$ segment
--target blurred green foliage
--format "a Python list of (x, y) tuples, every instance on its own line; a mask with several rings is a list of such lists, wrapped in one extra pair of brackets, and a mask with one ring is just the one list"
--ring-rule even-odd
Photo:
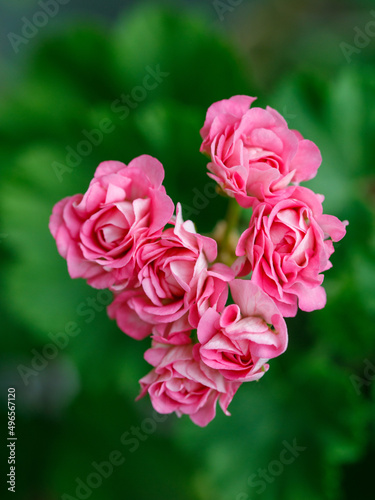
[[(371, 470), (375, 456), (374, 427), (375, 382), (371, 385), (371, 370), (366, 372), (366, 360), (375, 363), (374, 325), (375, 315), (375, 148), (375, 69), (366, 60), (336, 68), (334, 76), (312, 69), (281, 73), (264, 94), (249, 75), (248, 63), (219, 31), (208, 26), (207, 20), (196, 14), (152, 6), (139, 8), (119, 20), (111, 33), (88, 23), (75, 24), (41, 42), (23, 79), (0, 103), (1, 205), (0, 254), (2, 300), (0, 306), (2, 320), (1, 351), (2, 401), (8, 385), (17, 387), (17, 498), (51, 500), (59, 498), (65, 493), (76, 497), (77, 477), (84, 481), (93, 470), (92, 462), (106, 461), (113, 450), (119, 450), (126, 461), (92, 493), (92, 499), (142, 499), (243, 500), (254, 498), (290, 500), (336, 500), (363, 496), (372, 486)], [(186, 418), (169, 417), (132, 447), (122, 436), (153, 416), (149, 400), (133, 403), (138, 391), (137, 380), (150, 369), (142, 357), (149, 341), (137, 342), (123, 335), (107, 317), (96, 292), (80, 280), (71, 280), (47, 227), (53, 205), (62, 197), (85, 191), (98, 162), (112, 158), (126, 163), (141, 153), (156, 156), (165, 166), (167, 191), (175, 202), (181, 201), (188, 211), (196, 194), (207, 186), (206, 160), (199, 152), (199, 131), (210, 103), (236, 94), (261, 95), (260, 106), (271, 105), (286, 116), (290, 126), (318, 144), (324, 159), (319, 175), (307, 185), (326, 196), (325, 210), (349, 221), (348, 233), (332, 258), (334, 266), (324, 278), (329, 301), (325, 309), (288, 320), (290, 338), (288, 351), (272, 363), (269, 373), (258, 383), (243, 384), (231, 405), (232, 418), (219, 414), (207, 428), (199, 429)], [(42, 352), (51, 335), (64, 330), (69, 322), (76, 322), (80, 331), (46, 368), (29, 376), (25, 387), (19, 373), (19, 364), (30, 367), (35, 351)], [(66, 165), (66, 145), (74, 149), (85, 137), (82, 131), (97, 129), (102, 119), (110, 120), (113, 128), (80, 164), (57, 177), (54, 162)], [(141, 84), (148, 67), (169, 73), (123, 120), (112, 104)], [(226, 200), (216, 196), (192, 217), (200, 231), (210, 231), (226, 209)], [(306, 449), (279, 473), (269, 474), (271, 462), (279, 459), (286, 443), (295, 442)], [(265, 490), (258, 495), (259, 468), (268, 470)], [(6, 460), (4, 448), (0, 459)]]

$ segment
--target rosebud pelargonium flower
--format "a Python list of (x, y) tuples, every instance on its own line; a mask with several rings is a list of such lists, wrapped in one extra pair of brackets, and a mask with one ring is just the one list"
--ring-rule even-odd
[(328, 270), (332, 265), (329, 259), (334, 251), (333, 243), (342, 239), (346, 232), (345, 227), (348, 222), (342, 222), (334, 216), (323, 214), (322, 202), (323, 197), (304, 187), (297, 187), (288, 189), (288, 197), (276, 203), (259, 203), (254, 210), (247, 230), (242, 234), (237, 245), (236, 254), (241, 257), (239, 268), (243, 268), (238, 274), (243, 276), (251, 272), (251, 281), (259, 285), (275, 302), (283, 316), (288, 317), (295, 316), (299, 308), (305, 311), (311, 311), (323, 308), (326, 303), (326, 294), (322, 286), (323, 278), (322, 272)]
[(59, 253), (67, 260), (69, 274), (73, 278), (81, 277), (86, 279), (90, 285), (96, 288), (122, 288), (130, 281), (135, 280), (136, 252), (141, 245), (159, 235), (171, 218), (175, 207), (172, 200), (168, 197), (162, 184), (164, 177), (164, 169), (159, 161), (147, 155), (143, 155), (131, 161), (128, 166), (120, 162), (114, 161), (103, 162), (98, 167), (88, 189), (84, 195), (79, 194), (63, 199), (55, 205), (50, 221), (49, 228), (56, 242)]
[(299, 132), (289, 129), (285, 119), (275, 110), (269, 107), (265, 109), (257, 107), (248, 109), (257, 98), (239, 95), (212, 104), (208, 109), (204, 125), (201, 130), (202, 141), (201, 150), (212, 158), (208, 166), (211, 176), (228, 196), (234, 197), (242, 207), (251, 207), (255, 199), (263, 200), (275, 197), (283, 197), (285, 188), (290, 184), (308, 180), (314, 177), (321, 163), (320, 151), (314, 143), (303, 138)]
[(165, 229), (159, 239), (145, 245), (139, 250), (137, 258), (139, 267), (138, 280), (146, 295), (152, 304), (151, 308), (146, 305), (142, 312), (145, 320), (156, 323), (171, 322), (178, 319), (188, 312), (190, 304), (189, 298), (193, 300), (200, 275), (207, 271), (209, 263), (215, 260), (217, 256), (217, 244), (215, 240), (209, 237), (198, 234), (192, 221), (183, 221), (181, 206), (177, 203), (175, 226)]
[(218, 371), (207, 366), (198, 358), (194, 357), (192, 344), (177, 346), (170, 346), (163, 344), (156, 344), (145, 353), (145, 360), (155, 368), (151, 372), (140, 380), (142, 389), (138, 398), (143, 397), (147, 392), (150, 396), (152, 404), (156, 411), (163, 414), (175, 412), (179, 417), (183, 414), (189, 415), (192, 421), (200, 426), (206, 426), (216, 415), (216, 405), (218, 401), (225, 414), (229, 415), (227, 408), (241, 383), (226, 380)]
[(195, 347), (203, 362), (208, 366), (219, 371), (226, 379), (241, 382), (257, 380), (270, 368), (266, 361), (283, 353), (286, 349), (288, 340), (286, 324), (280, 312), (271, 298), (266, 294), (255, 284), (250, 281), (236, 279), (229, 284), (234, 304), (228, 306), (220, 313), (212, 309), (206, 311), (199, 322), (197, 331), (199, 343)]

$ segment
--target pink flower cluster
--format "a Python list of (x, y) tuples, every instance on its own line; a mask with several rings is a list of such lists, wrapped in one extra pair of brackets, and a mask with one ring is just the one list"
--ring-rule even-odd
[(100, 163), (85, 194), (66, 198), (55, 204), (49, 226), (60, 254), (66, 259), (70, 276), (84, 278), (94, 288), (109, 288), (115, 297), (108, 309), (108, 314), (126, 334), (138, 340), (151, 336), (152, 345), (144, 355), (154, 370), (140, 380), (142, 396), (148, 393), (155, 409), (161, 413), (187, 414), (196, 425), (204, 426), (214, 418), (218, 401), (224, 413), (241, 383), (260, 379), (269, 368), (268, 361), (286, 351), (288, 336), (284, 317), (296, 315), (298, 307), (308, 312), (325, 306), (322, 272), (331, 266), (329, 259), (334, 250), (332, 241), (338, 241), (345, 235), (345, 224), (322, 211), (323, 197), (297, 185), (299, 181), (311, 179), (316, 173), (321, 161), (318, 148), (295, 131), (289, 129), (284, 119), (273, 109), (249, 108), (255, 98), (237, 96), (214, 104), (209, 109), (201, 133), (203, 140), (201, 150), (210, 155), (209, 174), (219, 185), (222, 191), (242, 207), (253, 207), (248, 227), (239, 238), (232, 267), (217, 261), (218, 251), (216, 239), (197, 233), (193, 222), (183, 220), (180, 203), (175, 206), (163, 187), (164, 169), (158, 160), (146, 155), (136, 158), (127, 165), (114, 161)]

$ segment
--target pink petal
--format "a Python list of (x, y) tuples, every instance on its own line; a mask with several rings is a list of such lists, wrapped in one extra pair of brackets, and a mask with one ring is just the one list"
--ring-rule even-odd
[(146, 175), (151, 182), (154, 188), (159, 188), (164, 180), (164, 169), (162, 164), (155, 158), (151, 156), (147, 155), (141, 155), (130, 162), (128, 166), (129, 169), (139, 169), (142, 173)]
[(295, 169), (296, 173), (294, 179), (295, 182), (307, 181), (313, 178), (316, 174), (318, 169), (321, 164), (322, 160), (321, 154), (319, 149), (312, 141), (305, 139), (299, 141), (298, 148), (297, 152), (293, 159), (291, 163), (291, 169)]
[(118, 161), (105, 161), (101, 163), (100, 163), (95, 172), (94, 177), (97, 178), (102, 176), (111, 174), (116, 173), (127, 166), (123, 163)]

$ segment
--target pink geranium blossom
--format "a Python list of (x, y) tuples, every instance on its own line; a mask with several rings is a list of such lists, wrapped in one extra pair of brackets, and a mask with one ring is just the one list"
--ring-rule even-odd
[(215, 240), (197, 233), (191, 220), (184, 222), (182, 218), (181, 207), (178, 203), (174, 226), (165, 230), (159, 239), (147, 244), (143, 245), (138, 254), (138, 265), (140, 269), (138, 279), (145, 295), (144, 307), (139, 309), (139, 313), (142, 319), (154, 324), (169, 323), (177, 320), (187, 313), (192, 303), (195, 299), (198, 285), (201, 276), (207, 272), (209, 262), (215, 261), (217, 254), (217, 245)]
[(144, 154), (130, 162), (128, 166), (118, 161), (108, 161), (100, 164), (97, 169), (88, 189), (84, 195), (79, 194), (63, 199), (55, 205), (50, 221), (49, 228), (56, 242), (59, 253), (67, 260), (69, 274), (72, 278), (85, 277), (89, 284), (96, 288), (122, 288), (135, 277), (136, 252), (140, 245), (158, 236), (173, 214), (174, 206), (172, 200), (168, 197), (162, 184), (164, 176), (164, 169), (159, 161)]
[(208, 109), (204, 125), (201, 130), (203, 140), (201, 151), (207, 153), (211, 158), (208, 168), (211, 176), (229, 196), (234, 197), (241, 206), (246, 207), (252, 206), (255, 199), (262, 200), (274, 197), (283, 197), (285, 188), (288, 184), (308, 180), (314, 177), (321, 163), (321, 156), (316, 144), (303, 138), (299, 132), (289, 129), (285, 119), (276, 111), (269, 107), (265, 109), (257, 107), (249, 108), (257, 98), (239, 95), (214, 103)]
[(193, 355), (193, 345), (170, 346), (163, 344), (156, 344), (145, 353), (145, 358), (154, 368), (151, 372), (140, 380), (142, 389), (139, 398), (148, 393), (155, 410), (163, 414), (175, 412), (179, 417), (183, 414), (189, 415), (192, 421), (199, 426), (206, 426), (216, 415), (216, 405), (218, 401), (225, 414), (229, 415), (227, 408), (240, 384), (240, 383), (227, 381), (218, 371), (210, 368)]
[(236, 265), (240, 275), (245, 275), (252, 271), (251, 281), (259, 285), (275, 302), (284, 316), (296, 316), (298, 306), (305, 312), (323, 308), (326, 302), (325, 290), (321, 285), (323, 281), (322, 272), (331, 267), (330, 257), (334, 251), (333, 243), (344, 238), (346, 222), (342, 222), (334, 216), (323, 214), (322, 203), (323, 197), (304, 187), (287, 189), (289, 197), (273, 204), (265, 202), (257, 205), (252, 215), (248, 229), (242, 234), (237, 245), (236, 254), (242, 257)]
[(194, 349), (198, 351), (203, 362), (208, 366), (219, 371), (226, 379), (242, 382), (256, 380), (263, 376), (268, 367), (267, 361), (283, 353), (287, 346), (287, 328), (284, 320), (272, 299), (255, 284), (249, 281), (236, 279), (229, 284), (234, 304), (228, 306), (220, 313), (212, 309), (206, 311), (200, 321), (198, 327), (198, 338), (199, 342)]

